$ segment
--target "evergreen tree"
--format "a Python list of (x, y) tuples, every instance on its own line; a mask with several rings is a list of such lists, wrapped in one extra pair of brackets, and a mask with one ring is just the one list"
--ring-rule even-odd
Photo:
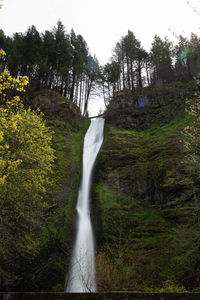
[(167, 83), (173, 81), (173, 77), (172, 56), (172, 44), (166, 37), (163, 41), (159, 36), (155, 35), (151, 50), (150, 56), (151, 56), (154, 80), (154, 84), (158, 82), (159, 80), (162, 84)]
[(49, 88), (57, 91), (77, 104), (85, 114), (88, 104), (89, 96), (95, 81), (99, 66), (98, 61), (90, 55), (86, 42), (81, 35), (76, 35), (73, 29), (69, 35), (67, 34), (61, 21), (59, 20), (54, 28), (50, 31), (46, 31), (40, 35), (35, 26), (31, 26), (24, 34), (20, 33), (15, 33), (12, 38), (6, 37), (2, 31), (0, 31), (0, 45), (6, 49), (8, 54), (6, 58), (1, 58), (0, 67), (2, 71), (6, 68), (8, 68), (13, 76), (20, 76), (22, 73), (29, 77), (29, 81), (32, 89), (38, 90), (42, 88)]

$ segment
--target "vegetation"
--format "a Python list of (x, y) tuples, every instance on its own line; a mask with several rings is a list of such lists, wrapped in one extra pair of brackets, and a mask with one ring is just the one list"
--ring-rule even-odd
[(65, 29), (60, 20), (57, 24), (51, 31), (45, 31), (45, 33), (39, 33), (35, 26), (31, 26), (24, 34), (20, 33), (15, 33), (12, 38), (10, 37), (6, 37), (2, 29), (0, 32), (0, 45), (7, 53), (6, 59), (0, 62), (0, 70), (2, 71), (8, 68), (13, 76), (25, 75), (29, 78), (29, 82), (32, 89), (38, 90), (46, 88), (55, 90), (77, 104), (82, 112), (83, 112), (86, 116), (89, 96), (99, 71), (99, 65), (97, 59), (90, 54), (86, 43), (81, 35), (76, 35), (72, 29), (69, 35), (65, 31)]
[[(127, 129), (111, 126), (107, 123), (104, 144), (99, 157), (97, 169), (95, 176), (94, 197), (96, 204), (100, 208), (101, 230), (97, 235), (99, 247), (97, 257), (97, 270), (98, 286), (100, 291), (118, 291), (122, 290), (168, 292), (199, 291), (199, 280), (198, 273), (200, 261), (198, 251), (199, 245), (199, 178), (200, 170), (198, 145), (199, 135), (199, 121), (198, 98), (197, 93), (194, 99), (187, 102), (189, 109), (177, 118), (174, 118), (165, 125), (155, 121), (154, 125), (147, 126), (147, 130)], [(117, 100), (114, 99), (109, 106), (115, 105)], [(127, 117), (132, 113), (125, 112)], [(115, 108), (115, 115), (119, 112)], [(166, 109), (161, 106), (159, 110)]]
[(85, 41), (81, 35), (76, 35), (74, 31), (67, 33), (60, 19), (51, 31), (47, 30), (43, 33), (39, 33), (35, 26), (31, 26), (24, 34), (20, 33), (16, 33), (11, 37), (6, 37), (2, 29), (0, 32), (0, 45), (7, 53), (7, 57), (0, 62), (0, 70), (9, 69), (12, 76), (25, 75), (29, 78), (30, 85), (32, 90), (53, 89), (66, 97), (75, 103), (80, 109), (85, 116), (87, 113), (89, 97), (92, 91), (100, 88), (103, 94), (106, 106), (107, 106), (114, 94), (120, 91), (128, 90), (133, 92), (138, 88), (146, 86), (160, 86), (179, 81), (184, 82), (198, 77), (200, 64), (199, 47), (200, 42), (198, 36), (192, 33), (190, 39), (180, 36), (178, 38), (178, 42), (175, 46), (169, 41), (167, 37), (163, 39), (156, 35), (155, 36), (149, 53), (141, 46), (141, 42), (137, 39), (132, 31), (128, 30), (127, 35), (123, 36), (116, 45), (113, 51), (113, 55), (108, 63), (104, 66), (100, 66), (96, 57), (92, 57)]
[[(28, 253), (32, 253), (33, 257), (37, 254), (39, 241), (36, 232), (40, 227), (46, 210), (50, 207), (50, 203), (44, 199), (45, 192), (50, 183), (50, 177), (54, 160), (54, 151), (52, 147), (52, 134), (46, 125), (39, 111), (35, 113), (29, 109), (25, 109), (21, 100), (17, 93), (24, 92), (24, 88), (29, 83), (26, 77), (13, 78), (8, 71), (0, 73), (0, 90), (1, 100), (0, 115), (1, 119), (0, 128), (0, 196), (1, 222), (1, 241), (0, 245), (1, 259), (1, 285), (8, 285), (17, 279), (17, 270), (19, 263)], [(1, 55), (5, 56), (5, 52), (1, 50)], [(13, 260), (15, 254), (15, 264)]]
[[(199, 103), (200, 39), (192, 33), (189, 40), (180, 35), (178, 44), (174, 46), (168, 39), (155, 36), (149, 53), (143, 49), (140, 42), (130, 30), (116, 45), (110, 62), (100, 67), (96, 58), (91, 56), (86, 43), (81, 35), (76, 35), (72, 29), (69, 35), (59, 20), (57, 25), (51, 30), (40, 34), (33, 25), (24, 34), (16, 33), (11, 37), (7, 37), (0, 29), (0, 45), (7, 53), (0, 49), (0, 208), (1, 212), (0, 225), (0, 289), (16, 291), (63, 291), (73, 241), (74, 225), (74, 212), (81, 172), (82, 142), (89, 122), (80, 115), (87, 116), (88, 101), (91, 91), (97, 87), (101, 86), (107, 108), (106, 114), (105, 139), (94, 174), (93, 197), (92, 209), (94, 213), (93, 220), (97, 241), (97, 278), (99, 291), (142, 291), (171, 292), (200, 291), (199, 279), (200, 273), (199, 203), (200, 191), (199, 183), (200, 177), (200, 108)], [(25, 93), (29, 86), (29, 96)]]
[[(19, 94), (25, 92), (25, 87), (28, 83), (27, 77), (18, 76), (17, 78), (11, 76), (9, 72), (5, 71), (0, 74), (0, 92), (1, 98), (0, 115), (1, 119), (0, 128), (0, 202), (1, 216), (0, 233), (1, 237), (0, 248), (0, 285), (3, 290), (11, 288), (20, 291), (30, 290), (34, 291), (55, 289), (61, 291), (63, 290), (66, 273), (71, 247), (66, 244), (71, 238), (72, 233), (68, 230), (76, 200), (81, 168), (81, 153), (83, 137), (88, 123), (77, 132), (77, 127), (71, 127), (70, 116), (68, 122), (56, 120), (52, 120), (48, 122), (44, 121), (44, 116), (39, 110), (33, 111), (29, 108), (25, 108)], [(74, 124), (82, 122), (80, 114), (71, 123)], [(5, 52), (2, 49), (0, 55), (5, 56)], [(67, 110), (72, 109), (66, 103)], [(71, 118), (75, 118), (73, 111)]]
[(129, 29), (127, 35), (123, 36), (120, 41), (116, 44), (111, 61), (103, 67), (101, 81), (103, 87), (102, 89), (106, 106), (107, 106), (110, 100), (117, 92), (126, 90), (131, 91), (134, 95), (135, 89), (147, 86), (162, 86), (172, 82), (176, 82), (178, 81), (185, 82), (193, 79), (198, 76), (200, 67), (199, 44), (200, 44), (199, 37), (192, 33), (190, 39), (180, 36), (178, 38), (178, 43), (174, 47), (167, 37), (163, 39), (156, 35), (155, 36), (150, 51), (148, 52), (141, 47), (141, 43)]
[(65, 121), (50, 121), (50, 126), (55, 132), (53, 139), (55, 148), (56, 163), (53, 170), (52, 178), (54, 182), (53, 186), (47, 192), (46, 197), (51, 200), (52, 205), (47, 217), (40, 231), (40, 242), (37, 255), (36, 257), (28, 256), (26, 258), (31, 264), (23, 270), (21, 268), (21, 277), (19, 281), (15, 283), (14, 289), (20, 291), (49, 291), (62, 292), (64, 288), (66, 274), (70, 260), (73, 241), (73, 216), (76, 203), (77, 195), (81, 172), (81, 157), (83, 137), (88, 126), (88, 121), (83, 124), (82, 130), (72, 130)]

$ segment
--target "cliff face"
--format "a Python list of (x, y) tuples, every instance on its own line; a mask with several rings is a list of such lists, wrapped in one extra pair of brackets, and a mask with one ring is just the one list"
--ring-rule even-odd
[(117, 94), (115, 96), (111, 101), (105, 114), (107, 122), (120, 128), (142, 130), (149, 128), (153, 125), (160, 125), (168, 123), (172, 120), (177, 119), (184, 113), (185, 107), (185, 100), (191, 97), (197, 89), (197, 84), (193, 81), (186, 83), (173, 83), (162, 87), (147, 87), (142, 89), (138, 89), (132, 92), (128, 91), (124, 91)]
[(59, 93), (49, 90), (42, 90), (36, 93), (26, 95), (25, 102), (26, 105), (30, 105), (33, 109), (35, 109), (39, 108), (44, 114), (46, 119), (49, 120), (56, 120), (63, 121), (67, 123), (74, 129), (80, 128), (83, 118), (79, 109), (73, 102), (60, 95)]
[[(199, 219), (199, 174), (196, 167), (187, 159), (187, 152), (184, 145), (185, 137), (183, 133), (184, 128), (193, 124), (193, 119), (185, 111), (184, 99), (177, 99), (177, 95), (167, 104), (164, 94), (158, 104), (158, 95), (154, 95), (152, 90), (152, 98), (151, 104), (149, 95), (147, 107), (138, 108), (131, 95), (118, 95), (109, 108), (106, 117), (105, 140), (98, 159), (95, 176), (93, 192), (94, 196), (94, 209), (100, 209), (99, 222), (96, 221), (96, 229), (98, 249), (97, 262), (97, 277), (100, 290), (127, 290), (158, 291), (163, 290), (170, 291), (199, 290), (199, 275), (200, 258), (198, 254), (200, 243), (198, 232), (200, 228)], [(158, 115), (165, 115), (167, 110), (170, 114), (164, 118), (158, 118)], [(184, 97), (191, 92), (184, 90)]]

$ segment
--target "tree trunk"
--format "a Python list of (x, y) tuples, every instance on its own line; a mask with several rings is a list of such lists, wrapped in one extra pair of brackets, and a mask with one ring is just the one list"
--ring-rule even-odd
[(148, 68), (148, 64), (146, 60), (145, 67), (146, 65), (146, 70), (147, 80), (148, 86), (150, 86), (150, 82)]
[(86, 97), (84, 105), (84, 108), (83, 115), (86, 116), (88, 112), (88, 102), (91, 89), (92, 85), (92, 81), (90, 81), (90, 83), (88, 79), (88, 85), (86, 96)]
[(123, 90), (125, 90), (125, 75), (124, 64), (122, 60), (122, 78), (123, 86)]
[(188, 75), (187, 73), (188, 79), (188, 80), (192, 80), (193, 78), (190, 65), (189, 59), (187, 57), (186, 63), (187, 67), (187, 71)]
[(130, 77), (129, 63), (129, 59), (127, 55), (126, 57), (127, 71), (127, 75), (128, 85), (128, 89), (131, 90)]
[(131, 91), (133, 91), (135, 89), (134, 84), (134, 76), (133, 67), (133, 63), (131, 59)]
[(72, 102), (74, 97), (74, 93), (75, 83), (76, 75), (75, 71), (73, 71), (72, 80), (72, 84), (70, 94), (70, 99)]
[(141, 69), (141, 64), (139, 61), (138, 68), (138, 79), (139, 87), (142, 88), (143, 86), (142, 87), (142, 82)]

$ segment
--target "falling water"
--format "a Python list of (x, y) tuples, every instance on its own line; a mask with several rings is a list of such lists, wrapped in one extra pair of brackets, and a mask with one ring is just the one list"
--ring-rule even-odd
[(90, 218), (89, 195), (90, 197), (91, 178), (92, 170), (97, 156), (103, 141), (104, 119), (100, 118), (96, 118), (98, 119), (92, 120), (89, 128), (85, 136), (84, 142), (83, 153), (83, 169), (82, 180), (81, 184), (79, 188), (79, 193), (76, 207), (78, 215), (78, 221), (77, 234), (74, 248), (71, 263), (71, 267), (66, 292), (96, 292), (95, 269), (94, 242), (92, 227)]

